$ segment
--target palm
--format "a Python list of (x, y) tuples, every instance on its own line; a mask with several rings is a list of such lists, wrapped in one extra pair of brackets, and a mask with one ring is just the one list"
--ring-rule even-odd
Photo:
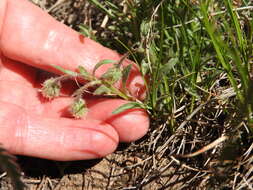
[[(33, 14), (44, 14), (24, 0), (17, 4), (16, 1), (6, 0), (8, 4), (8, 10), (4, 5), (0, 3), (0, 15), (1, 49), (4, 55), (0, 57), (1, 66), (0, 79), (0, 125), (1, 129), (0, 140), (7, 149), (13, 153), (59, 160), (74, 160), (95, 158), (103, 156), (115, 150), (119, 141), (132, 141), (138, 139), (146, 133), (148, 126), (148, 119), (146, 113), (141, 110), (131, 110), (115, 116), (110, 113), (115, 109), (126, 102), (118, 99), (110, 99), (90, 97), (87, 99), (89, 110), (88, 115), (82, 120), (77, 120), (73, 119), (68, 116), (67, 107), (71, 101), (69, 94), (74, 85), (67, 86), (64, 91), (64, 96), (51, 101), (46, 101), (39, 95), (38, 90), (43, 79), (42, 72), (35, 68), (21, 63), (20, 62), (45, 69), (50, 70), (44, 62), (51, 64), (55, 62), (65, 66), (71, 61), (73, 64), (70, 69), (74, 69), (80, 62), (80, 55), (72, 56), (70, 61), (68, 55), (61, 57), (57, 56), (56, 52), (45, 49), (46, 44), (52, 39), (41, 38), (44, 36), (49, 37), (46, 32), (45, 27), (49, 27), (42, 24), (43, 28), (39, 29), (35, 34), (31, 31), (27, 30), (26, 23), (31, 22)], [(75, 55), (78, 50), (83, 48), (79, 41), (73, 41), (77, 35), (71, 30), (53, 20), (47, 14), (46, 21), (55, 22), (53, 30), (62, 30), (62, 34), (68, 39), (73, 42), (68, 49), (71, 55)], [(23, 15), (27, 20), (17, 21), (17, 15), (23, 14), (22, 8), (27, 7), (31, 11), (27, 13), (29, 15)], [(11, 38), (7, 35), (13, 30), (13, 23), (18, 33)], [(117, 53), (104, 49), (113, 58), (117, 58)], [(10, 22), (1, 28), (1, 19), (5, 21), (9, 18)], [(48, 48), (56, 46), (58, 47), (59, 41), (53, 41)], [(94, 62), (102, 58), (98, 51), (98, 55), (94, 57)], [(28, 36), (34, 43), (27, 44)], [(5, 16), (1, 15), (1, 9), (5, 9)], [(87, 59), (83, 59), (81, 63), (86, 64)], [(90, 68), (95, 64), (88, 62)], [(24, 39), (23, 33), (29, 34)], [(89, 49), (95, 53), (97, 49)], [(8, 58), (11, 58), (19, 61), (12, 61)], [(21, 44), (21, 48), (14, 44)]]

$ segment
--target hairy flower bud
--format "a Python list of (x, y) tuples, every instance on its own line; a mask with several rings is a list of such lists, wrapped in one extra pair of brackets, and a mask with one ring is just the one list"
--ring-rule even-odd
[(102, 80), (105, 80), (111, 84), (114, 84), (115, 83), (122, 78), (122, 71), (119, 69), (121, 68), (115, 67), (111, 68), (109, 68), (106, 73), (104, 73), (101, 77)]
[(86, 105), (85, 100), (81, 99), (83, 98), (78, 98), (76, 99), (75, 99), (73, 103), (70, 107), (70, 112), (74, 117), (79, 119), (80, 118), (84, 117), (88, 110), (87, 106)]
[(42, 85), (41, 92), (43, 96), (44, 97), (50, 99), (54, 98), (59, 96), (60, 94), (61, 85), (60, 82), (53, 78), (52, 78), (45, 80), (43, 84)]

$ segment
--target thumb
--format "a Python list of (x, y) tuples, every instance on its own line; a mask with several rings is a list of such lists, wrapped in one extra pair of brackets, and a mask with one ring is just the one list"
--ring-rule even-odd
[(50, 118), (44, 118), (40, 116), (25, 112), (22, 108), (16, 105), (0, 101), (1, 110), (0, 111), (0, 141), (7, 150), (14, 154), (38, 157), (48, 159), (64, 161), (71, 160), (83, 160), (103, 157), (112, 152), (116, 149), (118, 142), (118, 137), (117, 133), (110, 125), (101, 123), (101, 122), (94, 120), (73, 120), (65, 118), (56, 119)]

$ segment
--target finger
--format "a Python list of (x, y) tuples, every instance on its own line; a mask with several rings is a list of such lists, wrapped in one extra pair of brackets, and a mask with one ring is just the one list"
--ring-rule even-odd
[[(113, 111), (127, 102), (123, 100), (119, 99), (99, 98), (94, 98), (90, 97), (86, 99), (88, 110), (88, 112), (84, 119), (88, 118), (92, 118), (98, 120), (100, 120), (109, 124), (114, 127), (118, 134), (120, 142), (130, 142), (135, 141), (139, 139), (144, 136), (147, 132), (149, 127), (149, 119), (147, 114), (145, 110), (141, 109), (130, 109), (119, 114), (112, 114)], [(72, 117), (68, 110), (70, 105), (72, 104), (73, 100), (70, 98), (64, 97), (66, 98), (58, 98), (53, 101), (45, 103), (45, 110), (51, 110), (44, 113), (46, 115), (51, 115), (55, 117)]]
[(4, 19), (1, 19), (2, 18), (4, 18), (5, 14), (5, 13), (7, 2), (6, 0), (1, 0), (0, 3), (0, 34), (1, 34), (3, 23)]
[[(86, 100), (88, 108), (88, 114), (84, 118), (84, 120), (91, 118), (97, 120), (105, 122), (111, 125), (117, 132), (119, 136), (119, 140), (122, 142), (129, 142), (134, 141), (144, 136), (147, 132), (149, 125), (149, 121), (148, 116), (144, 110), (140, 109), (133, 109), (125, 111), (123, 113), (114, 115), (112, 113), (115, 109), (124, 104), (128, 102), (120, 99), (96, 98), (88, 97)], [(35, 89), (29, 86), (12, 81), (0, 81), (0, 101), (9, 102), (20, 106), (29, 112), (38, 114), (45, 118), (61, 118), (66, 117), (71, 118), (69, 108), (73, 101), (73, 99), (69, 97), (63, 97), (57, 98), (51, 101), (46, 101), (42, 103)]]
[(36, 84), (34, 84), (36, 76), (36, 69), (30, 66), (26, 65), (22, 63), (15, 62), (3, 56), (2, 57), (0, 52), (0, 80), (10, 81), (14, 81), (26, 85), (34, 86)]
[(91, 99), (87, 99), (87, 102), (89, 110), (87, 117), (91, 117), (95, 119), (99, 119), (108, 123), (113, 126), (119, 135), (119, 140), (122, 142), (130, 142), (135, 141), (139, 139), (144, 136), (147, 132), (149, 127), (149, 118), (145, 110), (139, 108), (137, 109), (129, 109), (118, 114), (113, 114), (112, 112), (124, 104), (128, 103), (127, 101), (119, 99), (97, 98), (89, 98)]
[(42, 103), (38, 95), (38, 93), (34, 88), (29, 85), (27, 85), (23, 82), (14, 81), (10, 81), (0, 80), (0, 101), (9, 102), (16, 105), (20, 106), (24, 109), (34, 113), (41, 114), (45, 112), (44, 107), (41, 103)]
[[(84, 121), (74, 120), (64, 118), (60, 119), (46, 118), (42, 118), (32, 113), (25, 112), (22, 108), (10, 103), (0, 102), (1, 109), (0, 112), (0, 124), (1, 130), (0, 137), (0, 141), (7, 150), (14, 154), (31, 156), (49, 159), (66, 161), (69, 160), (80, 160), (98, 158), (105, 156), (116, 149), (118, 142), (118, 136), (114, 129), (110, 125), (102, 123), (98, 121), (89, 119)], [(16, 119), (13, 119), (14, 115)]]
[[(0, 18), (4, 24), (1, 31), (2, 35), (0, 40), (0, 44), (3, 54), (11, 58), (49, 71), (58, 72), (50, 65), (59, 65), (65, 68), (65, 69), (74, 70), (80, 65), (84, 66), (88, 71), (92, 71), (96, 63), (104, 59), (120, 60), (121, 56), (117, 53), (95, 42), (88, 38), (84, 37), (61, 23), (57, 21), (34, 5), (25, 0), (19, 0), (18, 3), (14, 0), (5, 0), (8, 4), (5, 11), (5, 15)], [(144, 84), (140, 73), (135, 65), (133, 65), (130, 78), (132, 79), (128, 81), (129, 90), (134, 96), (141, 97), (143, 92)], [(101, 76), (111, 65), (104, 65), (96, 72), (97, 76)], [(130, 60), (125, 60), (123, 64), (132, 64)], [(40, 19), (38, 23), (38, 18)]]
[[(41, 87), (42, 89), (42, 85), (44, 81), (52, 77), (56, 77), (55, 74), (47, 72), (47, 71), (40, 70), (25, 64), (18, 62), (10, 60), (9, 59), (4, 57), (5, 58), (0, 59), (0, 80), (5, 81), (10, 81), (27, 86), (28, 85), (32, 87), (32, 88), (36, 88), (36, 92), (38, 92)], [(68, 80), (66, 81), (62, 81), (61, 83), (62, 85), (61, 94), (66, 95), (70, 95), (81, 85), (76, 83), (78, 82), (72, 80)]]
[[(31, 112), (43, 115), (45, 117), (55, 117), (57, 118), (69, 116), (68, 108), (71, 104), (73, 100), (70, 98), (57, 98), (52, 101), (47, 101), (42, 104), (41, 100), (38, 95), (38, 91), (31, 86), (26, 85), (27, 81), (27, 76), (31, 76), (28, 71), (30, 71), (28, 66), (22, 65), (24, 64), (15, 63), (5, 58), (4, 65), (0, 73), (0, 90), (1, 92), (0, 97), (0, 101), (11, 102), (22, 107)], [(127, 102), (122, 100), (117, 99), (97, 98), (92, 98), (87, 98), (88, 106), (89, 111), (87, 117), (90, 118), (90, 117), (95, 119), (104, 121), (110, 124), (115, 128), (118, 133), (121, 142), (127, 142), (134, 141), (140, 138), (145, 135), (148, 129), (149, 124), (149, 120), (147, 115), (145, 111), (140, 109), (129, 110), (123, 113), (115, 115), (112, 114), (113, 109), (114, 110)], [(21, 68), (18, 74), (12, 70), (6, 68), (12, 68), (16, 69)], [(41, 77), (41, 74), (39, 78), (43, 78), (43, 72)], [(73, 87), (75, 85), (69, 84)], [(25, 69), (27, 66), (27, 70)]]

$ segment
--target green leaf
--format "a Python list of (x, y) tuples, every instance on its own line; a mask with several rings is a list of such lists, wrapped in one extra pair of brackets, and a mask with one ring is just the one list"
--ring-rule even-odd
[(119, 7), (118, 7), (112, 3), (108, 1), (105, 1), (105, 4), (112, 9), (113, 9), (119, 12), (120, 11)]
[(124, 104), (113, 111), (112, 114), (118, 114), (126, 110), (136, 108), (141, 108), (141, 107), (140, 103), (136, 102), (130, 102), (125, 104)]
[(122, 70), (121, 72), (120, 68), (114, 67), (113, 68), (109, 68), (106, 73), (104, 73), (101, 77), (102, 80), (106, 80), (108, 83), (113, 84), (115, 83), (122, 78)]
[(78, 73), (65, 69), (63, 67), (56, 65), (51, 65), (58, 70), (62, 71), (61, 72), (71, 76), (76, 77), (78, 76)]
[(107, 87), (104, 85), (102, 85), (96, 89), (93, 93), (95, 95), (96, 95), (111, 94), (111, 90)]
[(86, 24), (81, 24), (77, 27), (81, 30), (78, 31), (83, 35), (87, 37), (96, 41), (97, 41), (96, 37), (93, 33), (92, 28), (89, 28), (91, 27), (84, 25)]
[(88, 27), (82, 24), (78, 26), (78, 27), (80, 31), (79, 32), (84, 35), (84, 36), (89, 37), (91, 36), (90, 31)]
[(112, 60), (104, 59), (106, 60), (103, 60), (97, 63), (94, 68), (93, 71), (93, 75), (94, 75), (97, 69), (101, 66), (105, 64), (115, 63), (118, 61)]
[(23, 190), (25, 187), (24, 183), (21, 181), (20, 177), (21, 175), (20, 170), (16, 162), (15, 163), (16, 158), (12, 155), (8, 153), (5, 149), (0, 146), (0, 167), (3, 171), (7, 172), (7, 174), (10, 178), (12, 182), (13, 186), (15, 190)]
[(175, 65), (179, 61), (178, 58), (172, 58), (168, 61), (169, 62), (162, 66), (161, 68), (161, 72), (165, 73), (163, 74), (168, 74)]
[(140, 32), (143, 37), (146, 37), (147, 36), (150, 29), (150, 22), (146, 21), (148, 20), (143, 20), (141, 23), (140, 28)]
[(106, 9), (98, 0), (89, 0), (99, 8), (105, 12), (107, 14), (109, 14), (107, 15), (113, 18), (115, 18), (115, 17), (114, 13), (113, 15), (110, 9)]
[(79, 25), (78, 28), (80, 29), (80, 33), (87, 37), (90, 37), (90, 33), (89, 29), (85, 28), (87, 27), (83, 25)]
[(128, 65), (125, 67), (124, 68), (122, 72), (122, 79), (123, 89), (126, 89), (126, 84), (129, 77), (130, 72), (132, 67), (131, 63), (130, 65)]
[(78, 70), (82, 77), (86, 80), (90, 80), (91, 76), (91, 74), (82, 66), (78, 66)]
[(141, 63), (141, 71), (143, 76), (147, 74), (149, 70), (149, 66), (146, 60), (144, 58)]
[(156, 46), (155, 43), (151, 43), (153, 44), (150, 44), (149, 53), (151, 63), (155, 63), (159, 62), (158, 54), (159, 54)]

